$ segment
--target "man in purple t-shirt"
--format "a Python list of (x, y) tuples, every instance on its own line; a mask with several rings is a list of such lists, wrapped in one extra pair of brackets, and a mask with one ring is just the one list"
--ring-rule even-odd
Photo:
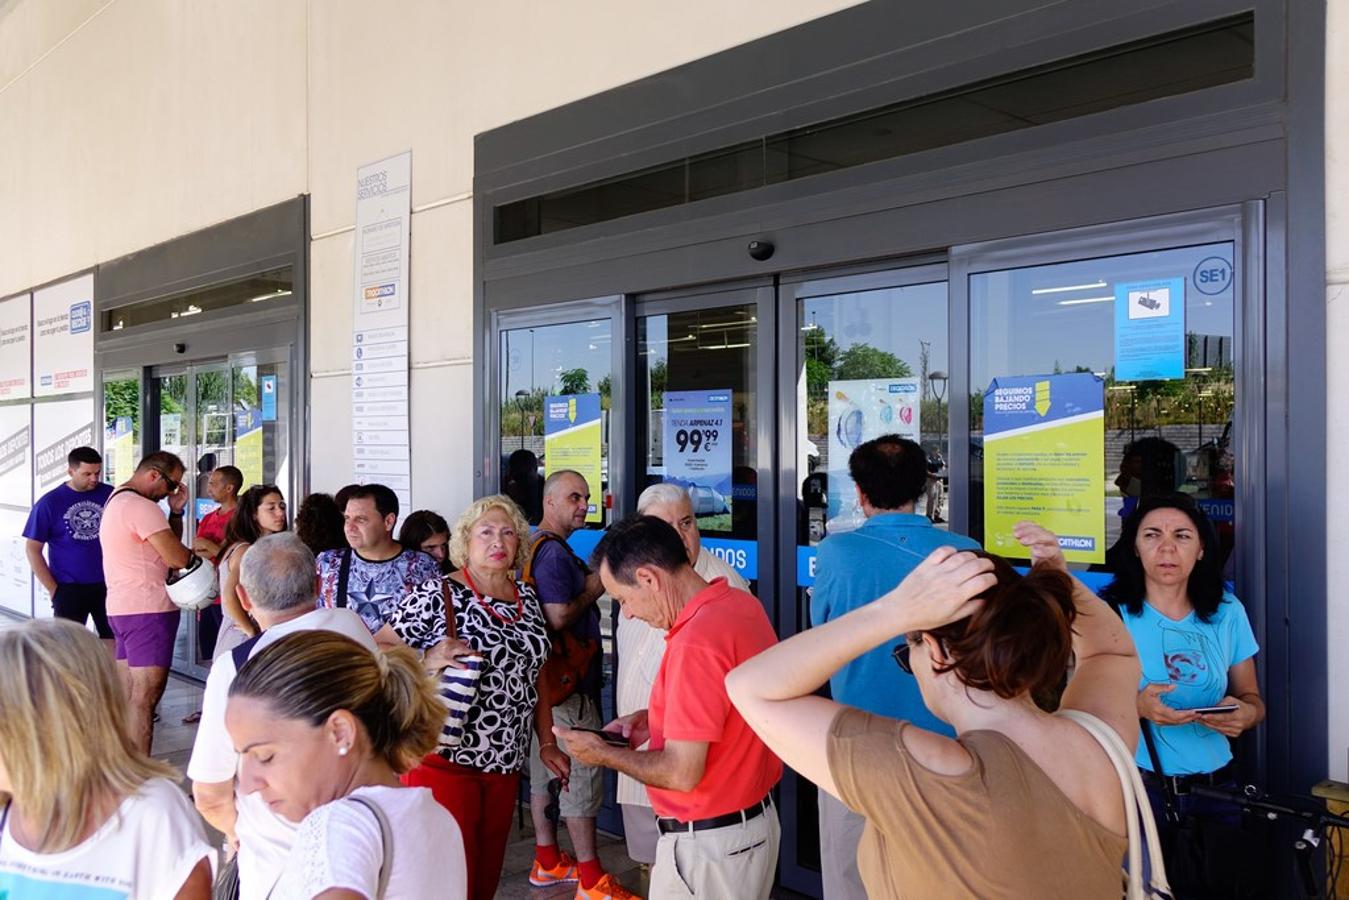
[[(32, 509), (23, 532), (29, 564), (36, 578), (51, 596), (53, 615), (84, 625), (92, 615), (99, 636), (111, 650), (113, 635), (106, 614), (106, 597), (99, 532), (103, 507), (113, 490), (112, 486), (100, 482), (102, 462), (100, 454), (91, 447), (77, 447), (68, 454), (68, 480), (41, 497)], [(42, 554), (45, 544), (47, 557)]]

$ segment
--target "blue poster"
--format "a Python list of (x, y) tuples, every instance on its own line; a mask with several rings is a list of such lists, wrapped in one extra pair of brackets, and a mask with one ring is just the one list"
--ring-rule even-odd
[(1118, 283), (1115, 288), (1115, 381), (1166, 380), (1184, 378), (1185, 354), (1185, 283), (1183, 278), (1169, 278), (1151, 281)]
[(277, 376), (273, 375), (261, 376), (260, 383), (262, 421), (267, 422), (276, 420), (277, 404), (276, 392), (277, 386)]
[(688, 489), (697, 517), (729, 513), (732, 499), (732, 462), (731, 458), (732, 392), (726, 390), (666, 391), (663, 438), (664, 480)]

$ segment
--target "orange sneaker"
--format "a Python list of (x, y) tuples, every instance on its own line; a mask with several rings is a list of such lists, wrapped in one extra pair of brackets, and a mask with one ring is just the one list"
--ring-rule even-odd
[(583, 888), (578, 882), (575, 900), (642, 900), (641, 896), (629, 891), (610, 874), (606, 873), (595, 885), (588, 889)]
[(535, 858), (530, 871), (529, 879), (531, 886), (540, 887), (568, 883), (579, 883), (579, 875), (575, 859), (564, 851), (559, 851), (559, 860), (556, 866), (545, 870)]

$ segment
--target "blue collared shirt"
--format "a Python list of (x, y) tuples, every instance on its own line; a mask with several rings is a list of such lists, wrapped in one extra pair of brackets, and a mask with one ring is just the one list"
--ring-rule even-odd
[[(965, 549), (980, 549), (980, 545), (970, 538), (935, 528), (926, 516), (907, 513), (883, 513), (872, 516), (856, 531), (829, 536), (818, 547), (817, 574), (810, 605), (812, 625), (821, 625), (871, 602), (894, 588), (934, 550), (945, 545)], [(922, 700), (916, 680), (899, 669), (891, 654), (903, 635), (850, 662), (831, 678), (831, 690), (834, 700), (878, 715), (907, 720), (919, 727), (953, 736), (955, 731), (928, 711)]]

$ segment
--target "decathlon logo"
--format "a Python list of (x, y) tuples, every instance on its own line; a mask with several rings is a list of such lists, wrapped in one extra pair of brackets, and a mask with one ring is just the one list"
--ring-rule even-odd
[(1096, 547), (1096, 538), (1088, 536), (1070, 536), (1060, 535), (1058, 539), (1061, 549), (1067, 550), (1088, 551), (1094, 551)]

